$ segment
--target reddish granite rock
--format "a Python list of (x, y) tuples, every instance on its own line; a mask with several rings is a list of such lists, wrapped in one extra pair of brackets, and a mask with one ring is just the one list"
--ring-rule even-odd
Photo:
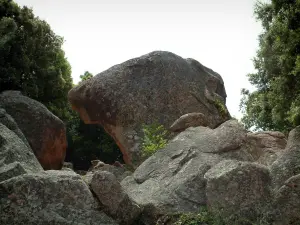
[(47, 170), (50, 169), (61, 169), (64, 161), (67, 143), (66, 138), (66, 133), (64, 123), (59, 118), (54, 115), (42, 104), (21, 94), (19, 91), (6, 91), (0, 94), (0, 107), (4, 108), (9, 115), (15, 120), (19, 128), (25, 136), (33, 151), (43, 168)]
[(251, 132), (247, 133), (247, 139), (244, 147), (252, 156), (254, 160), (261, 164), (263, 164), (267, 166), (270, 166), (279, 156), (285, 152), (285, 148), (287, 144), (287, 139), (283, 133), (276, 131), (260, 131), (262, 132), (251, 133)]
[(207, 122), (205, 116), (201, 113), (189, 113), (182, 116), (173, 123), (169, 129), (170, 131), (175, 132), (181, 132), (190, 127), (205, 126), (207, 126)]
[(226, 100), (226, 94), (223, 81), (220, 75), (196, 61), (192, 59), (184, 59), (170, 52), (156, 51), (114, 66), (107, 70), (86, 81), (82, 82), (71, 90), (68, 95), (69, 100), (74, 110), (78, 111), (83, 121), (88, 124), (100, 124), (115, 140), (123, 154), (124, 161), (128, 164), (138, 165), (140, 161), (140, 140), (143, 134), (141, 128), (142, 124), (152, 124), (157, 122), (168, 128), (179, 118), (185, 114), (194, 112), (201, 113), (205, 116), (207, 122), (207, 126), (214, 128), (223, 122), (229, 119), (230, 115), (219, 111), (219, 104), (225, 104)]

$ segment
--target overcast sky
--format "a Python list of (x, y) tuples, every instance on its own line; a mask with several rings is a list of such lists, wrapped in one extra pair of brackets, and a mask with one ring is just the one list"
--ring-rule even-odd
[(72, 76), (75, 84), (79, 81), (79, 76), (87, 70), (96, 75), (114, 65), (135, 57), (157, 50), (170, 51), (185, 58), (193, 58), (217, 72), (223, 77), (227, 94), (227, 106), (232, 116), (241, 117), (239, 107), (241, 87), (250, 88), (246, 75), (254, 71), (252, 60), (258, 47), (258, 36), (261, 32), (261, 26), (256, 21), (253, 15), (253, 8), (255, 0), (144, 0), (16, 0), (21, 6), (26, 5), (33, 8), (35, 15), (48, 22), (56, 34), (64, 37), (65, 41), (63, 48), (72, 67)]

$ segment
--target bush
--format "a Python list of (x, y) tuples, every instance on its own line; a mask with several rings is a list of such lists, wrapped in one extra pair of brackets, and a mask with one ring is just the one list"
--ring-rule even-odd
[(142, 156), (143, 158), (147, 158), (154, 154), (157, 150), (165, 147), (168, 141), (168, 132), (164, 127), (164, 126), (157, 123), (152, 123), (154, 124), (148, 125), (143, 124), (142, 128), (144, 135), (142, 141)]
[(218, 110), (222, 117), (224, 117), (228, 116), (229, 113), (228, 112), (225, 105), (222, 101), (217, 98), (215, 98), (214, 103), (215, 106)]
[(199, 213), (189, 213), (181, 214), (174, 224), (175, 225), (229, 225), (227, 224), (234, 225), (268, 225), (272, 224), (268, 222), (264, 215), (260, 215), (259, 214), (257, 218), (250, 219), (246, 219), (247, 215), (233, 215), (226, 219), (222, 218), (219, 211), (210, 211), (205, 207), (201, 207)]
[(182, 214), (179, 219), (175, 224), (176, 225), (225, 225), (225, 223), (221, 218), (219, 215), (212, 214), (212, 213), (208, 211), (206, 207), (202, 207), (201, 209), (200, 207), (200, 211), (198, 214), (192, 213)]

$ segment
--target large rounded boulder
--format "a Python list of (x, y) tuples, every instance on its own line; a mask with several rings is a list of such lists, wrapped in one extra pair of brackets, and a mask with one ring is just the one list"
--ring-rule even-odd
[(21, 225), (26, 224), (31, 225), (35, 224), (52, 225), (119, 225), (115, 221), (103, 212), (99, 203), (95, 198), (89, 188), (77, 173), (70, 171), (47, 170), (42, 172), (25, 174), (0, 182), (0, 224), (7, 224)]
[(140, 158), (139, 145), (142, 134), (141, 124), (151, 124), (157, 122), (168, 128), (179, 118), (183, 115), (189, 113), (202, 113), (205, 117), (207, 126), (214, 128), (226, 120), (230, 117), (225, 105), (226, 99), (226, 94), (223, 81), (220, 75), (196, 61), (192, 59), (184, 59), (170, 52), (156, 51), (114, 66), (90, 79), (81, 83), (70, 91), (68, 97), (71, 104), (74, 110), (78, 111), (85, 123), (102, 125), (109, 134), (113, 137), (123, 153), (124, 161), (130, 164), (136, 164)]
[(27, 140), (38, 160), (44, 169), (61, 169), (65, 157), (67, 144), (65, 126), (63, 122), (49, 111), (44, 105), (37, 101), (22, 95), (19, 91), (6, 91), (0, 94), (0, 107), (4, 109), (15, 121), (18, 127), (25, 136)]

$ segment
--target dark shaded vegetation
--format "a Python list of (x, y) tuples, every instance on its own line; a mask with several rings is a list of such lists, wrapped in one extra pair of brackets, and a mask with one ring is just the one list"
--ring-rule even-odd
[(69, 126), (68, 139), (68, 149), (65, 161), (69, 161), (73, 163), (75, 169), (83, 170), (87, 170), (91, 165), (91, 160), (99, 159), (104, 162), (110, 164), (114, 163), (116, 161), (123, 162), (122, 155), (118, 147), (112, 138), (105, 132), (103, 128), (97, 125), (91, 124), (84, 124), (82, 120), (78, 119), (75, 121), (71, 121), (74, 123)]
[[(103, 128), (98, 125), (94, 124), (85, 124), (79, 117), (76, 113), (73, 113), (72, 118), (68, 120), (67, 126), (68, 130), (67, 134), (68, 138), (68, 149), (66, 157), (66, 161), (71, 161), (74, 165), (75, 169), (83, 170), (87, 170), (91, 165), (91, 160), (99, 159), (104, 162), (111, 164), (117, 161), (123, 163), (123, 156), (113, 138), (108, 135)], [(82, 82), (94, 76), (90, 73), (85, 71), (85, 74), (81, 76)]]

